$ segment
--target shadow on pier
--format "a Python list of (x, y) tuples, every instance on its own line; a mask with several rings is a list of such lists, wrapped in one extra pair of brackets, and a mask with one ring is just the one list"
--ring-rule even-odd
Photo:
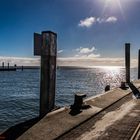
[(35, 118), (31, 119), (27, 121), (16, 125), (11, 127), (1, 134), (0, 135), (0, 140), (15, 140), (16, 139), (22, 134), (35, 124), (41, 119), (38, 117)]

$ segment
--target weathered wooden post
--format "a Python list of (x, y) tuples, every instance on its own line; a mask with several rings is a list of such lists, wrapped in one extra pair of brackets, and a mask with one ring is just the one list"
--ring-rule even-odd
[(9, 61), (8, 63), (8, 71), (9, 69)]
[(2, 67), (4, 70), (4, 62), (2, 62)]
[(138, 79), (140, 79), (140, 50), (139, 48), (138, 57)]
[(49, 31), (43, 31), (41, 35), (39, 34), (34, 33), (34, 43), (35, 55), (41, 55), (41, 72), (40, 89), (40, 117), (42, 117), (52, 110), (53, 108), (54, 110), (55, 102), (55, 93), (56, 75), (56, 64), (57, 46), (57, 34), (53, 32)]
[(23, 72), (24, 67), (22, 65), (21, 69)]
[(126, 83), (129, 83), (130, 81), (130, 43), (126, 43), (125, 46), (125, 61), (126, 75)]
[(17, 65), (15, 63), (14, 68), (17, 68)]

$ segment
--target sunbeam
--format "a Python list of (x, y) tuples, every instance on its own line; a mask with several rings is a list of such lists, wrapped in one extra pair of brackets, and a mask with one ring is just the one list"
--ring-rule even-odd
[(116, 11), (116, 10), (120, 12), (123, 17), (124, 18), (125, 18), (123, 10), (121, 1), (119, 0), (101, 0), (101, 1), (104, 5), (103, 11), (102, 14), (104, 15), (105, 12), (109, 9), (110, 10), (111, 8), (111, 11)]

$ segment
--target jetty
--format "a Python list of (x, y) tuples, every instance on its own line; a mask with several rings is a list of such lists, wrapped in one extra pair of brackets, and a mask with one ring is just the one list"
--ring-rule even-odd
[(0, 67), (0, 71), (16, 71), (17, 69), (17, 67), (15, 66), (10, 66), (8, 62), (8, 66), (6, 66), (5, 67), (4, 62), (2, 62), (2, 66)]
[[(81, 109), (81, 112), (76, 114), (77, 115), (72, 115), (70, 114), (71, 110), (70, 107), (65, 107), (49, 113), (36, 124), (33, 126), (31, 128), (18, 138), (18, 140), (45, 140), (43, 139), (52, 140), (56, 139), (61, 140), (94, 140), (98, 139), (103, 140), (113, 140), (121, 140), (125, 139), (128, 140), (132, 138), (133, 136), (133, 140), (135, 138), (137, 133), (135, 132), (140, 122), (140, 100), (137, 100), (132, 98), (133, 94), (131, 90), (132, 89), (125, 90), (119, 89), (121, 88), (116, 88), (116, 89), (109, 91), (104, 94), (94, 97), (85, 100), (84, 103), (90, 105), (90, 108), (86, 109)], [(136, 81), (135, 83), (134, 81), (135, 86), (140, 87), (140, 81)], [(140, 133), (140, 130), (138, 130), (139, 132)], [(140, 139), (140, 134), (139, 136)]]
[[(56, 46), (57, 46), (56, 42), (57, 34), (50, 31), (44, 31), (40, 34), (36, 33), (34, 35), (34, 54), (41, 56), (41, 69), (40, 92), (40, 110), (38, 118), (36, 118), (24, 123), (18, 124), (7, 130), (0, 135), (0, 140), (4, 139), (15, 140), (13, 139), (22, 140), (80, 140), (140, 140), (140, 78), (138, 73), (138, 80), (131, 81), (130, 76), (130, 43), (125, 43), (125, 57), (126, 79), (120, 85), (120, 86), (110, 90), (109, 84), (105, 90), (106, 92), (93, 97), (85, 98), (87, 94), (81, 93), (76, 93), (74, 98), (74, 102), (69, 106), (55, 109), (55, 97), (56, 63), (56, 56), (57, 52)], [(140, 71), (140, 62), (138, 66), (138, 71)], [(140, 61), (140, 52), (139, 54), (139, 63)]]

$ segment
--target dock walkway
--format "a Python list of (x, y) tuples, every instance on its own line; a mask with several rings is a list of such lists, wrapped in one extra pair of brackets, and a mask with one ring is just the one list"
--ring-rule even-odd
[(72, 130), (66, 134), (59, 138), (59, 140), (68, 140), (66, 139), (73, 140), (129, 140), (132, 136), (136, 128), (140, 121), (140, 100), (132, 100), (132, 99), (131, 95), (126, 98), (120, 101), (106, 109), (98, 115), (90, 119), (86, 122), (82, 124), (76, 128)]
[[(140, 121), (140, 100), (133, 99), (132, 96), (132, 92), (130, 89), (126, 90), (123, 90), (119, 88), (116, 88), (116, 89), (109, 91), (105, 94), (87, 99), (86, 98), (85, 103), (91, 106), (91, 108), (84, 110), (78, 114), (74, 116), (70, 115), (70, 111), (71, 111), (69, 107), (59, 109), (59, 110), (52, 112), (45, 116), (45, 117), (19, 137), (18, 140), (45, 140), (43, 139), (51, 140), (55, 139), (62, 140), (97, 140), (95, 139), (102, 140), (122, 140), (127, 140), (131, 138), (135, 131)], [(140, 81), (136, 81), (134, 84), (137, 88), (140, 87)]]

